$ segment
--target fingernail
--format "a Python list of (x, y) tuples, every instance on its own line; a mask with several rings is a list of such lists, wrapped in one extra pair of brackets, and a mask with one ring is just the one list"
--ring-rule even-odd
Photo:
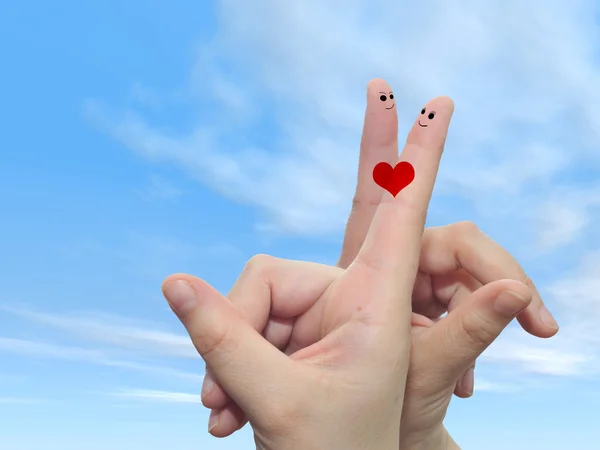
[(204, 378), (203, 385), (201, 393), (201, 398), (203, 399), (208, 396), (214, 387), (215, 384), (213, 379), (211, 375), (207, 372)]
[(469, 368), (465, 373), (461, 381), (461, 387), (465, 393), (469, 394), (467, 395), (472, 395), (474, 390), (474, 368)]
[(500, 293), (497, 297), (494, 302), (494, 308), (497, 312), (503, 316), (508, 317), (514, 317), (528, 305), (528, 300), (524, 297), (517, 293), (512, 291), (507, 290)]
[(559, 328), (557, 323), (548, 309), (543, 305), (542, 306), (540, 312), (540, 316), (542, 321), (548, 328), (557, 329)]
[(212, 409), (209, 417), (208, 428), (208, 429), (209, 434), (213, 428), (214, 429), (219, 423), (220, 417), (220, 411), (213, 410)]
[(186, 314), (194, 308), (196, 303), (196, 297), (195, 292), (189, 284), (183, 280), (179, 280), (167, 284), (164, 289), (164, 294), (168, 302), (177, 315), (181, 316)]

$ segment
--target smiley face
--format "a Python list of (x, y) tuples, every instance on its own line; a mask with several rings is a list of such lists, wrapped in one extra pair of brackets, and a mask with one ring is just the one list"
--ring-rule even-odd
[[(388, 100), (392, 101), (394, 100), (394, 96), (393, 92), (385, 93), (387, 92), (379, 92), (380, 96), (379, 98), (381, 102), (387, 103)], [(387, 110), (392, 110), (395, 106), (395, 102), (391, 102), (391, 106), (390, 107), (386, 107)]]
[(425, 106), (421, 111), (421, 115), (427, 117), (419, 118), (418, 121), (419, 126), (423, 127), (427, 127), (429, 125), (421, 122), (422, 119), (424, 123), (426, 119), (431, 120), (435, 119), (436, 111), (430, 111), (427, 115), (427, 109)]

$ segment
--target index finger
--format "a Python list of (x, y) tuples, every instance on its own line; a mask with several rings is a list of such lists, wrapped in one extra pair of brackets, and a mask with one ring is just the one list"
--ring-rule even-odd
[(398, 159), (398, 120), (396, 99), (390, 85), (384, 79), (373, 79), (367, 85), (367, 102), (359, 156), (357, 185), (350, 215), (347, 224), (341, 253), (338, 266), (345, 268), (349, 266), (359, 252), (382, 196), (382, 189), (373, 182), (372, 172), (375, 165), (383, 161), (393, 165)]
[(411, 183), (398, 193), (395, 197), (384, 191), (381, 202), (376, 212), (363, 245), (355, 261), (360, 266), (366, 266), (374, 270), (373, 276), (369, 277), (372, 283), (382, 283), (389, 286), (390, 283), (399, 283), (411, 293), (417, 270), (422, 237), (429, 203), (434, 186), (450, 122), (454, 109), (453, 101), (447, 97), (437, 97), (426, 104), (422, 109), (408, 135), (406, 143), (399, 160), (409, 162), (414, 167), (414, 178)]
[(461, 222), (442, 227), (432, 227), (425, 230), (420, 259), (420, 271), (433, 276), (451, 273), (458, 267), (462, 267), (482, 285), (503, 279), (513, 279), (522, 282), (532, 290), (533, 294), (532, 302), (517, 318), (524, 330), (538, 337), (548, 337), (554, 335), (558, 330), (558, 326), (546, 307), (535, 285), (518, 262), (506, 249), (489, 237), (475, 225), (469, 222)]

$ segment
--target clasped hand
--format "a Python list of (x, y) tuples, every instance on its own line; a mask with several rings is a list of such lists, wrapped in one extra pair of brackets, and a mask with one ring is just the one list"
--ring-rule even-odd
[(529, 279), (511, 255), (468, 223), (424, 230), (426, 215), (453, 110), (453, 101), (442, 96), (431, 101), (422, 110), (435, 113), (424, 128), (421, 113), (408, 135), (400, 160), (412, 163), (416, 176), (411, 184), (394, 197), (375, 186), (370, 174), (375, 164), (382, 160), (394, 164), (398, 161), (397, 112), (383, 107), (380, 92), (392, 92), (383, 80), (372, 80), (367, 90), (367, 108), (361, 151), (357, 191), (338, 266), (333, 266), (261, 256), (251, 259), (226, 298), (200, 278), (179, 274), (168, 277), (163, 286), (164, 294), (208, 367), (201, 399), (212, 410), (209, 427), (214, 436), (228, 436), (250, 421), (258, 449), (371, 449), (448, 448), (454, 444), (442, 425), (452, 393), (465, 397), (472, 393), (474, 360), (516, 316), (527, 331), (543, 338), (555, 334), (558, 329)]

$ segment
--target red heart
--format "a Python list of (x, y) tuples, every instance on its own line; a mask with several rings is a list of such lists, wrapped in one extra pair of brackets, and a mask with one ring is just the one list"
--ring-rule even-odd
[(373, 173), (373, 178), (376, 184), (382, 187), (392, 194), (395, 197), (398, 193), (412, 182), (415, 176), (415, 172), (413, 166), (408, 162), (404, 161), (398, 163), (394, 168), (387, 162), (378, 163), (374, 168)]

